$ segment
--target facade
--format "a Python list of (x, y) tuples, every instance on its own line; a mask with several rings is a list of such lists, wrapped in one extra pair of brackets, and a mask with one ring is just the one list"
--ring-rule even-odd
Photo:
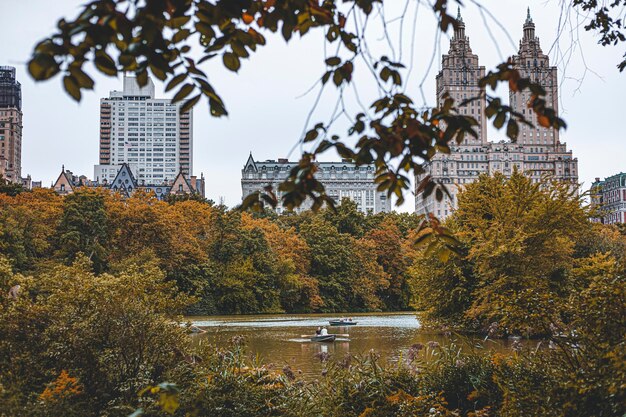
[(193, 151), (192, 112), (181, 113), (179, 104), (172, 104), (169, 99), (155, 99), (155, 88), (152, 80), (148, 79), (148, 84), (140, 88), (135, 78), (124, 76), (123, 91), (111, 91), (109, 98), (101, 99), (100, 112), (100, 147), (99, 164), (94, 167), (94, 177), (98, 182), (113, 181), (123, 163), (134, 167), (134, 174), (140, 184), (166, 184), (174, 180), (180, 171), (187, 176), (191, 176)]
[(593, 184), (590, 192), (592, 208), (597, 209), (598, 217), (591, 220), (606, 224), (626, 223), (626, 173), (620, 173), (607, 178), (602, 181), (598, 177)]
[[(437, 77), (437, 98), (440, 105), (447, 94), (454, 98), (460, 113), (473, 116), (479, 123), (477, 130), (478, 138), (468, 137), (460, 144), (450, 143), (450, 154), (437, 153), (425, 167), (425, 173), (416, 176), (416, 187), (427, 175), (431, 175), (433, 181), (445, 185), (451, 196), (444, 195), (443, 201), (436, 201), (434, 193), (426, 198), (416, 192), (415, 205), (417, 214), (431, 213), (443, 220), (457, 207), (457, 194), (464, 186), (477, 180), (479, 175), (500, 172), (509, 177), (515, 169), (531, 177), (534, 182), (539, 182), (543, 176), (548, 175), (577, 187), (578, 181), (578, 161), (560, 140), (558, 129), (537, 127), (536, 118), (526, 106), (530, 98), (529, 93), (510, 92), (510, 104), (513, 110), (523, 114), (536, 126), (532, 128), (521, 124), (518, 139), (514, 144), (508, 140), (488, 141), (484, 111), (486, 103), (484, 98), (462, 105), (458, 105), (466, 99), (479, 96), (482, 92), (478, 86), (478, 81), (485, 73), (484, 67), (479, 65), (478, 56), (472, 53), (465, 31), (465, 25), (459, 13), (457, 18), (459, 23), (451, 40), (449, 53), (442, 56), (442, 68)], [(528, 11), (518, 53), (514, 58), (515, 66), (522, 76), (538, 81), (546, 90), (546, 104), (558, 111), (558, 95), (557, 68), (550, 66), (548, 57), (542, 52), (539, 40), (535, 35), (535, 26)]]
[(142, 190), (152, 192), (160, 201), (171, 195), (197, 194), (204, 198), (205, 196), (205, 187), (204, 178), (188, 177), (180, 170), (173, 180), (158, 184), (150, 184), (140, 183), (130, 165), (122, 163), (111, 181), (92, 181), (83, 176), (77, 176), (63, 167), (59, 176), (52, 187), (59, 195), (67, 195), (73, 193), (78, 187), (100, 188), (107, 189), (121, 194), (125, 197), (130, 197), (135, 190)]
[(15, 183), (21, 183), (21, 161), (22, 139), (22, 108), (21, 85), (16, 79), (16, 71), (14, 67), (0, 66), (0, 174), (6, 179)]
[[(377, 191), (374, 181), (374, 174), (375, 170), (373, 165), (363, 166), (358, 166), (347, 160), (339, 162), (319, 162), (317, 178), (324, 186), (327, 194), (338, 202), (345, 198), (349, 198), (357, 204), (359, 210), (366, 213), (370, 212), (375, 213), (391, 211), (391, 202), (386, 193)], [(297, 162), (290, 162), (286, 159), (255, 161), (251, 153), (242, 171), (242, 190), (243, 198), (256, 191), (262, 191), (265, 186), (270, 185), (276, 186), (287, 178), (292, 168), (298, 165)], [(308, 200), (295, 211), (301, 212), (310, 208), (312, 202)], [(281, 213), (285, 210), (279, 206), (276, 212)]]

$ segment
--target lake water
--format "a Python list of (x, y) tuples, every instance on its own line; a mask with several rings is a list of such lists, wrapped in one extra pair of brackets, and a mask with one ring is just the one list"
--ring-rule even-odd
[[(354, 314), (349, 317), (359, 323), (355, 326), (346, 326), (330, 327), (328, 321), (339, 317), (335, 315), (316, 314), (302, 315), (266, 315), (187, 317), (194, 325), (204, 328), (208, 333), (191, 335), (199, 343), (210, 343), (222, 347), (227, 347), (234, 336), (244, 336), (249, 355), (258, 356), (267, 364), (272, 363), (278, 370), (287, 364), (296, 372), (309, 379), (320, 375), (323, 366), (319, 359), (319, 353), (326, 353), (333, 359), (341, 360), (346, 354), (366, 354), (372, 350), (380, 354), (383, 360), (395, 361), (415, 343), (425, 344), (430, 341), (447, 344), (453, 341), (461, 345), (480, 343), (493, 350), (509, 350), (509, 341), (483, 341), (476, 339), (460, 338), (456, 336), (447, 337), (439, 334), (427, 334), (420, 330), (420, 324), (414, 313), (386, 313), (382, 314)], [(311, 342), (305, 335), (313, 335), (317, 326), (326, 326), (330, 334), (347, 334), (330, 343)]]

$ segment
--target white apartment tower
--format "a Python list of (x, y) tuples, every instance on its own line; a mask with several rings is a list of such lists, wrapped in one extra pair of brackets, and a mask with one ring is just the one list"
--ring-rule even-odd
[(140, 184), (162, 184), (172, 182), (180, 171), (187, 177), (192, 175), (193, 136), (192, 131), (192, 111), (181, 113), (179, 104), (172, 104), (170, 100), (155, 98), (155, 86), (150, 78), (146, 86), (140, 87), (134, 77), (124, 76), (123, 91), (111, 91), (109, 98), (101, 98), (100, 113), (100, 163), (94, 167), (94, 180), (101, 182), (112, 182), (123, 164), (128, 164)]
[[(459, 13), (457, 17), (458, 24), (450, 44), (450, 51), (442, 57), (442, 67), (437, 77), (437, 99), (440, 106), (446, 93), (453, 97), (460, 114), (473, 116), (478, 122), (478, 139), (468, 135), (461, 144), (450, 143), (450, 154), (438, 153), (425, 165), (425, 173), (416, 176), (416, 185), (428, 174), (434, 182), (445, 185), (450, 193), (450, 197), (444, 195), (443, 201), (437, 201), (433, 194), (426, 198), (416, 192), (415, 209), (418, 214), (430, 213), (442, 219), (450, 215), (457, 206), (457, 194), (465, 185), (473, 182), (482, 174), (492, 174), (498, 171), (509, 177), (515, 169), (525, 173), (536, 183), (545, 175), (549, 175), (561, 181), (571, 183), (573, 188), (578, 184), (577, 161), (567, 149), (566, 144), (560, 142), (558, 129), (540, 127), (532, 110), (527, 108), (530, 92), (510, 92), (510, 105), (516, 111), (523, 114), (535, 126), (529, 127), (521, 124), (517, 141), (513, 143), (508, 140), (488, 141), (484, 111), (486, 103), (477, 82), (485, 73), (484, 67), (479, 66), (478, 56), (472, 53), (465, 32), (465, 25)], [(548, 57), (542, 52), (539, 41), (535, 34), (535, 27), (529, 11), (523, 26), (523, 35), (517, 55), (513, 57), (514, 65), (522, 77), (528, 77), (541, 85), (546, 91), (547, 106), (558, 111), (557, 67), (550, 67)], [(461, 105), (465, 100), (480, 96), (478, 100)]]

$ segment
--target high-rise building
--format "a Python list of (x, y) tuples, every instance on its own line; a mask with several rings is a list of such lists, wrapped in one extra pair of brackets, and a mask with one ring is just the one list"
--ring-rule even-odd
[(192, 173), (193, 142), (192, 119), (191, 111), (180, 113), (180, 104), (172, 104), (170, 100), (155, 98), (155, 86), (150, 78), (146, 86), (140, 87), (134, 77), (124, 76), (123, 91), (111, 91), (109, 98), (101, 99), (100, 114), (100, 162), (94, 169), (94, 179), (101, 182), (112, 182), (123, 164), (128, 164), (140, 184), (161, 184), (173, 182), (180, 171), (188, 178)]
[(442, 67), (436, 78), (437, 100), (438, 105), (442, 106), (447, 96), (453, 98), (460, 110), (461, 114), (473, 116), (480, 124), (477, 128), (478, 138), (471, 136), (465, 138), (465, 144), (480, 145), (486, 143), (486, 119), (484, 118), (485, 100), (473, 100), (463, 105), (465, 101), (474, 97), (479, 97), (483, 91), (478, 85), (478, 80), (485, 76), (485, 67), (479, 65), (479, 57), (471, 51), (469, 40), (465, 33), (465, 24), (460, 14), (460, 8), (457, 17), (458, 25), (451, 40), (449, 52), (442, 57)]
[[(557, 68), (550, 65), (548, 56), (542, 52), (539, 39), (535, 34), (535, 27), (528, 8), (526, 20), (523, 26), (523, 37), (520, 41), (518, 54), (513, 57), (514, 67), (519, 71), (521, 78), (528, 78), (532, 81), (540, 84), (546, 91), (544, 98), (546, 102), (546, 106), (553, 109), (558, 113), (558, 93)], [(520, 123), (520, 130), (517, 143), (524, 145), (537, 145), (553, 147), (559, 143), (559, 129), (541, 127), (537, 122), (536, 114), (526, 106), (531, 98), (531, 93), (528, 89), (521, 92), (509, 91), (509, 101), (513, 110), (524, 115), (534, 126), (528, 126)]]
[[(347, 160), (339, 162), (317, 162), (318, 170), (315, 177), (324, 185), (326, 193), (338, 203), (344, 198), (348, 198), (355, 202), (359, 210), (365, 213), (370, 212), (375, 213), (391, 211), (391, 201), (385, 192), (376, 191), (377, 184), (374, 183), (374, 174), (375, 170), (373, 165), (358, 166)], [(295, 162), (291, 162), (286, 159), (255, 161), (251, 154), (242, 170), (242, 178), (241, 182), (243, 198), (257, 191), (263, 191), (265, 186), (272, 185), (275, 191), (280, 183), (287, 179), (292, 168), (299, 164)], [(295, 212), (301, 212), (310, 208), (312, 203), (308, 198)], [(280, 214), (284, 211), (283, 207), (277, 207), (276, 211)], [(281, 198), (281, 193), (277, 192), (277, 197)]]
[[(478, 86), (478, 81), (485, 73), (484, 67), (479, 66), (478, 56), (472, 53), (465, 31), (465, 25), (459, 12), (458, 24), (451, 42), (449, 53), (442, 56), (442, 68), (437, 77), (437, 98), (440, 105), (446, 93), (455, 100), (455, 104), (461, 114), (473, 116), (478, 122), (478, 139), (469, 136), (460, 144), (450, 143), (450, 154), (438, 153), (425, 165), (425, 173), (416, 176), (416, 186), (429, 174), (435, 183), (443, 184), (449, 190), (450, 196), (445, 195), (441, 201), (436, 200), (434, 193), (425, 198), (422, 194), (416, 192), (415, 205), (417, 214), (430, 213), (442, 219), (450, 215), (457, 206), (457, 194), (464, 186), (477, 180), (479, 175), (500, 172), (509, 177), (515, 169), (532, 178), (533, 182), (539, 182), (544, 174), (572, 184), (574, 188), (578, 185), (577, 160), (567, 148), (565, 143), (560, 142), (558, 129), (539, 127), (535, 116), (527, 106), (530, 96), (528, 92), (510, 92), (510, 105), (516, 111), (526, 116), (535, 126), (531, 128), (521, 124), (518, 140), (514, 143), (508, 140), (488, 141), (484, 111), (486, 104), (484, 96)], [(529, 11), (523, 27), (523, 35), (518, 53), (513, 59), (514, 65), (521, 75), (541, 84), (545, 88), (547, 105), (558, 111), (557, 67), (550, 67), (548, 57), (542, 52)], [(472, 101), (461, 104), (471, 98), (478, 98)]]
[(620, 173), (607, 178), (602, 181), (598, 177), (592, 185), (590, 193), (591, 207), (597, 210), (597, 217), (591, 220), (606, 224), (626, 223), (626, 173)]
[(16, 79), (16, 71), (14, 67), (4, 66), (0, 66), (0, 174), (6, 179), (12, 182), (21, 183), (21, 159), (22, 137), (22, 108), (21, 85)]

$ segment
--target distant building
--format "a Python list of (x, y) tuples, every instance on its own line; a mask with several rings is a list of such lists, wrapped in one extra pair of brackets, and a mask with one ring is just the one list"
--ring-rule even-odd
[(193, 147), (192, 118), (191, 112), (180, 113), (180, 104), (172, 104), (170, 99), (155, 99), (155, 86), (150, 78), (146, 86), (140, 88), (135, 77), (124, 76), (123, 91), (112, 91), (109, 98), (101, 99), (100, 112), (100, 149), (99, 164), (94, 167), (94, 177), (98, 182), (112, 181), (123, 164), (128, 164), (133, 167), (134, 174), (140, 184), (166, 184), (174, 180), (180, 171), (189, 178), (193, 171), (192, 167)]
[[(450, 215), (457, 206), (457, 195), (465, 185), (476, 181), (481, 174), (492, 174), (498, 171), (509, 177), (515, 169), (526, 174), (535, 182), (539, 182), (542, 176), (547, 175), (571, 184), (574, 189), (578, 184), (578, 161), (560, 140), (558, 129), (540, 127), (532, 110), (527, 108), (530, 92), (510, 92), (510, 104), (513, 110), (524, 115), (535, 126), (531, 127), (520, 124), (520, 131), (516, 143), (502, 140), (498, 142), (488, 141), (484, 111), (486, 103), (483, 94), (481, 99), (461, 105), (463, 101), (484, 93), (478, 86), (478, 80), (485, 75), (485, 68), (479, 65), (478, 56), (472, 52), (465, 31), (465, 25), (459, 11), (457, 18), (458, 25), (451, 40), (448, 54), (442, 56), (442, 68), (436, 78), (438, 104), (442, 106), (446, 93), (453, 99), (461, 114), (472, 116), (478, 121), (478, 138), (466, 137), (462, 144), (450, 143), (450, 154), (438, 153), (425, 165), (425, 173), (416, 176), (416, 186), (429, 174), (436, 183), (444, 184), (450, 193), (450, 197), (444, 195), (443, 201), (437, 201), (433, 193), (425, 199), (420, 192), (415, 195), (415, 209), (418, 214), (431, 213), (442, 219)], [(523, 77), (528, 77), (542, 85), (547, 93), (545, 97), (548, 106), (558, 111), (558, 92), (557, 69), (550, 66), (548, 56), (542, 52), (529, 11), (523, 27), (523, 34), (518, 53), (514, 58), (515, 67)]]
[(172, 181), (167, 181), (160, 184), (151, 184), (139, 183), (130, 165), (122, 163), (111, 181), (92, 181), (83, 176), (77, 176), (63, 167), (59, 176), (52, 187), (59, 195), (67, 195), (73, 193), (79, 187), (99, 188), (108, 189), (114, 192), (120, 193), (124, 196), (129, 198), (135, 190), (142, 190), (152, 192), (159, 200), (163, 200), (169, 195), (174, 195), (197, 194), (204, 198), (205, 196), (205, 184), (204, 177), (198, 178), (194, 176), (189, 177), (180, 172), (176, 176)]
[(607, 224), (626, 223), (626, 173), (620, 173), (607, 178), (602, 181), (597, 177), (590, 190), (591, 202), (591, 206), (597, 210), (598, 216), (591, 221)]
[(0, 174), (6, 179), (15, 183), (21, 183), (21, 161), (22, 139), (22, 106), (21, 85), (16, 79), (16, 71), (14, 67), (6, 66), (0, 66)]
[[(357, 204), (359, 210), (365, 213), (370, 212), (375, 213), (391, 211), (391, 202), (386, 193), (377, 191), (374, 181), (374, 165), (358, 166), (347, 160), (339, 162), (317, 162), (319, 170), (315, 177), (324, 185), (327, 194), (339, 203), (344, 198), (349, 198)], [(286, 159), (255, 161), (251, 154), (242, 170), (242, 177), (241, 181), (243, 198), (256, 191), (262, 191), (265, 186), (272, 184), (275, 188), (288, 177), (290, 170), (299, 164), (295, 162), (290, 162)], [(312, 203), (308, 199), (302, 206), (296, 209), (298, 213), (310, 208)], [(277, 212), (282, 213), (284, 208), (278, 207)], [(276, 195), (280, 198), (280, 192)]]
[(40, 181), (32, 181), (31, 175), (27, 175), (26, 177), (22, 177), (21, 180), (22, 187), (27, 190), (31, 190), (37, 188), (41, 188), (42, 186), (42, 182)]
[(97, 187), (101, 185), (96, 182), (89, 180), (85, 175), (78, 176), (74, 175), (71, 170), (66, 170), (63, 165), (62, 170), (57, 179), (53, 184), (52, 187), (59, 195), (66, 195), (71, 194), (79, 187)]

